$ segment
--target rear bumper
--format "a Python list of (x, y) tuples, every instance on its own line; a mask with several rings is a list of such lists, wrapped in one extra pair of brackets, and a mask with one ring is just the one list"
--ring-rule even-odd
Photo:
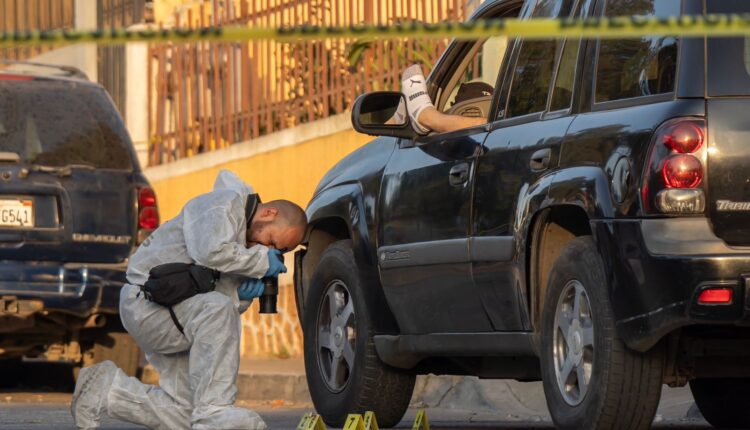
[[(657, 343), (662, 337), (683, 326), (701, 324), (750, 325), (750, 249), (731, 248), (715, 236), (706, 218), (684, 218), (679, 219), (619, 220), (596, 221), (592, 223), (599, 248), (608, 270), (611, 300), (619, 335), (630, 348), (645, 351)], [(712, 287), (727, 287), (733, 290), (732, 303), (725, 305), (702, 305), (698, 303), (699, 292)]]
[(125, 282), (126, 263), (114, 265), (35, 262), (4, 261), (0, 263), (0, 297), (16, 297), (21, 300), (29, 300), (42, 301), (44, 311), (58, 311), (81, 317), (86, 317), (95, 313), (117, 313), (118, 309), (120, 289)]

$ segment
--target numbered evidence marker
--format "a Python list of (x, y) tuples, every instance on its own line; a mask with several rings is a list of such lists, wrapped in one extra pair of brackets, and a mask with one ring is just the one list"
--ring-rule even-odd
[(379, 430), (379, 428), (375, 414), (371, 411), (367, 411), (364, 416), (364, 426), (365, 430)]
[(296, 430), (326, 430), (325, 424), (324, 424), (320, 415), (315, 414), (311, 413), (306, 413), (302, 418), (300, 422), (296, 428)]
[(429, 422), (424, 410), (419, 410), (415, 418), (412, 428), (412, 430), (430, 430)]
[(344, 425), (343, 430), (365, 430), (364, 421), (362, 415), (358, 414), (349, 414)]

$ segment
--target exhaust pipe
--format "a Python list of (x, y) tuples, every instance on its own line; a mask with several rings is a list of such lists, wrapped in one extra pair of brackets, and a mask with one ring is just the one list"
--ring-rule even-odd
[(84, 324), (82, 328), (99, 328), (103, 327), (106, 323), (107, 319), (105, 315), (101, 314), (94, 314), (89, 317)]

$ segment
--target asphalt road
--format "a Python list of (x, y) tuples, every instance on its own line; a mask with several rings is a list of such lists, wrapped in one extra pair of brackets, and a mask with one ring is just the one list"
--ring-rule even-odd
[[(54, 393), (7, 393), (0, 393), (0, 430), (62, 430), (75, 428), (69, 411), (70, 394)], [(469, 411), (441, 410), (428, 409), (426, 413), (430, 422), (431, 428), (448, 429), (520, 429), (529, 430), (554, 428), (550, 422), (529, 421), (513, 417), (512, 418), (496, 416), (491, 414), (477, 414)], [(241, 403), (240, 406), (253, 408), (261, 414), (268, 424), (270, 429), (294, 430), (303, 414), (311, 410), (310, 408), (292, 407), (277, 407), (266, 404), (257, 404)], [(710, 429), (703, 421), (663, 421), (655, 424), (654, 428), (683, 429)], [(138, 426), (109, 419), (105, 419), (101, 428), (107, 430), (134, 430), (145, 428)], [(410, 428), (416, 411), (410, 410), (398, 428)]]
[[(74, 429), (73, 421), (69, 411), (69, 407), (73, 385), (69, 366), (33, 365), (26, 366), (17, 383), (8, 385), (8, 378), (0, 378), (0, 430), (16, 429), (21, 430), (45, 430)], [(522, 429), (526, 430), (541, 429), (553, 429), (552, 423), (545, 418), (520, 416), (506, 413), (504, 415), (497, 413), (434, 408), (425, 410), (432, 428), (447, 429)], [(270, 429), (291, 430), (296, 429), (302, 415), (313, 410), (309, 405), (292, 405), (275, 402), (260, 403), (240, 402), (238, 406), (251, 408), (259, 412), (267, 422)], [(707, 429), (711, 428), (700, 418), (684, 418), (685, 401), (673, 395), (671, 404), (664, 399), (653, 428), (683, 429)], [(142, 427), (105, 418), (102, 428), (108, 430), (126, 430), (144, 429)], [(397, 428), (410, 428), (417, 410), (411, 409)], [(675, 408), (679, 409), (680, 413), (672, 413)]]
[[(13, 391), (0, 392), (0, 430), (55, 430), (74, 429), (73, 421), (69, 411), (70, 393)], [(478, 413), (470, 411), (439, 409), (427, 409), (426, 413), (432, 428), (447, 429), (521, 429), (528, 430), (553, 428), (552, 423), (538, 418), (531, 420), (515, 416), (501, 416), (489, 413)], [(251, 408), (259, 412), (268, 424), (270, 429), (294, 430), (304, 414), (313, 410), (309, 407), (290, 405), (274, 405), (266, 403), (239, 402), (238, 406)], [(703, 420), (689, 419), (679, 419), (665, 420), (658, 418), (653, 428), (676, 429), (707, 429), (711, 428)], [(143, 427), (110, 419), (105, 419), (101, 428), (107, 430), (135, 430)], [(411, 409), (397, 428), (410, 428), (417, 410)]]

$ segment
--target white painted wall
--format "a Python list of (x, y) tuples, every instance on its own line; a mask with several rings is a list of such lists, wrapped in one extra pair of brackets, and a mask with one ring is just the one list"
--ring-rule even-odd
[(147, 75), (148, 47), (146, 43), (131, 43), (126, 46), (126, 105), (124, 115), (126, 119), (126, 124), (134, 144), (142, 168), (148, 167), (148, 156), (148, 87), (149, 80)]

